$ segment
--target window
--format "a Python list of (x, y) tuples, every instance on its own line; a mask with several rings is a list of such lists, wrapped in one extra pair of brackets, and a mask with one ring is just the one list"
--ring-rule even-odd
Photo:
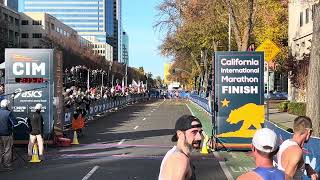
[(42, 38), (42, 34), (40, 33), (33, 33), (33, 38)]
[(32, 23), (34, 25), (42, 25), (42, 21), (40, 20), (35, 20), (37, 21), (33, 20)]
[(19, 26), (19, 19), (16, 19), (15, 17), (15, 25), (18, 26)]
[(5, 14), (4, 13), (5, 21), (8, 21), (8, 16), (9, 15)]
[(309, 8), (307, 8), (306, 11), (306, 24), (310, 23), (309, 22), (309, 17), (310, 11), (309, 13)]
[(23, 38), (29, 38), (29, 34), (27, 33), (22, 33), (21, 36)]
[(304, 26), (303, 25), (303, 12), (300, 12), (300, 27)]
[(51, 30), (54, 30), (55, 28), (54, 24), (52, 22), (51, 24)]
[(29, 21), (27, 20), (22, 20), (21, 23), (21, 25), (28, 25), (29, 23)]
[(10, 23), (13, 24), (14, 22), (14, 18), (11, 16), (9, 16), (10, 20)]

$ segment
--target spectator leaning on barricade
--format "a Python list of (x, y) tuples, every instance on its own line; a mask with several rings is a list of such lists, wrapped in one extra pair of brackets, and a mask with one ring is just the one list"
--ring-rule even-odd
[(5, 99), (1, 101), (0, 106), (1, 106), (0, 113), (0, 165), (4, 166), (3, 167), (3, 170), (12, 170), (12, 166), (11, 162), (12, 158), (13, 136), (13, 128), (16, 123), (16, 119), (8, 109), (9, 101)]
[(308, 176), (310, 176), (312, 180), (318, 180), (318, 175), (309, 164), (304, 163), (303, 156), (303, 149), (304, 144), (308, 142), (311, 136), (312, 132), (312, 122), (310, 118), (305, 116), (299, 116), (294, 120), (293, 129), (294, 133), (292, 139), (285, 140), (281, 145), (277, 156), (278, 162), (278, 167), (280, 170), (284, 170), (286, 174), (287, 174), (294, 179), (302, 179), (304, 171), (305, 169)]
[(238, 180), (282, 180), (286, 179), (285, 177), (285, 173), (282, 171), (273, 166), (273, 156), (277, 153), (278, 147), (278, 139), (276, 134), (271, 130), (267, 128), (263, 128), (258, 130), (257, 130), (252, 140), (252, 155), (254, 156), (255, 160), (256, 168), (253, 170), (238, 177)]
[(44, 160), (43, 154), (44, 150), (43, 141), (43, 127), (44, 123), (43, 118), (41, 114), (42, 104), (36, 104), (34, 108), (35, 110), (35, 112), (31, 113), (28, 118), (28, 122), (30, 130), (28, 149), (28, 155), (30, 160), (31, 160), (32, 154), (32, 150), (36, 140), (39, 148), (39, 156), (40, 160)]

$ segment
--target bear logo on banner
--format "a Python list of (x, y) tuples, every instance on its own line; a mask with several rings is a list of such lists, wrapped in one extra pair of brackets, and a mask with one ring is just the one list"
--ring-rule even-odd
[[(257, 129), (259, 129), (263, 127), (260, 125), (264, 123), (264, 105), (257, 105), (253, 103), (249, 103), (242, 106), (237, 109), (231, 110), (231, 111), (226, 121), (230, 124), (237, 124), (242, 121), (242, 125), (239, 130), (232, 132), (223, 133), (218, 135), (218, 137), (240, 137), (249, 138), (253, 137), (253, 136)], [(250, 127), (252, 127), (253, 125), (254, 129)]]

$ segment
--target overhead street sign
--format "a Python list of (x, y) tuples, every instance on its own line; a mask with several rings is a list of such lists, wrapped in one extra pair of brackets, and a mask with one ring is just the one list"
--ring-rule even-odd
[(280, 49), (275, 43), (268, 39), (267, 39), (255, 50), (258, 51), (263, 51), (265, 55), (265, 61), (269, 63), (269, 62), (273, 60), (277, 54), (281, 51)]

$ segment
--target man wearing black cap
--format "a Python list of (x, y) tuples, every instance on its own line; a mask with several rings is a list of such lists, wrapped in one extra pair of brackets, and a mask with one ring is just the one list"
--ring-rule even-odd
[(176, 121), (175, 128), (175, 132), (171, 140), (178, 143), (173, 148), (168, 151), (162, 161), (159, 175), (158, 180), (192, 180), (196, 179), (195, 174), (193, 167), (190, 163), (190, 154), (193, 149), (199, 149), (200, 147), (202, 136), (202, 127), (201, 123), (199, 119), (193, 116), (189, 115), (183, 115)]

